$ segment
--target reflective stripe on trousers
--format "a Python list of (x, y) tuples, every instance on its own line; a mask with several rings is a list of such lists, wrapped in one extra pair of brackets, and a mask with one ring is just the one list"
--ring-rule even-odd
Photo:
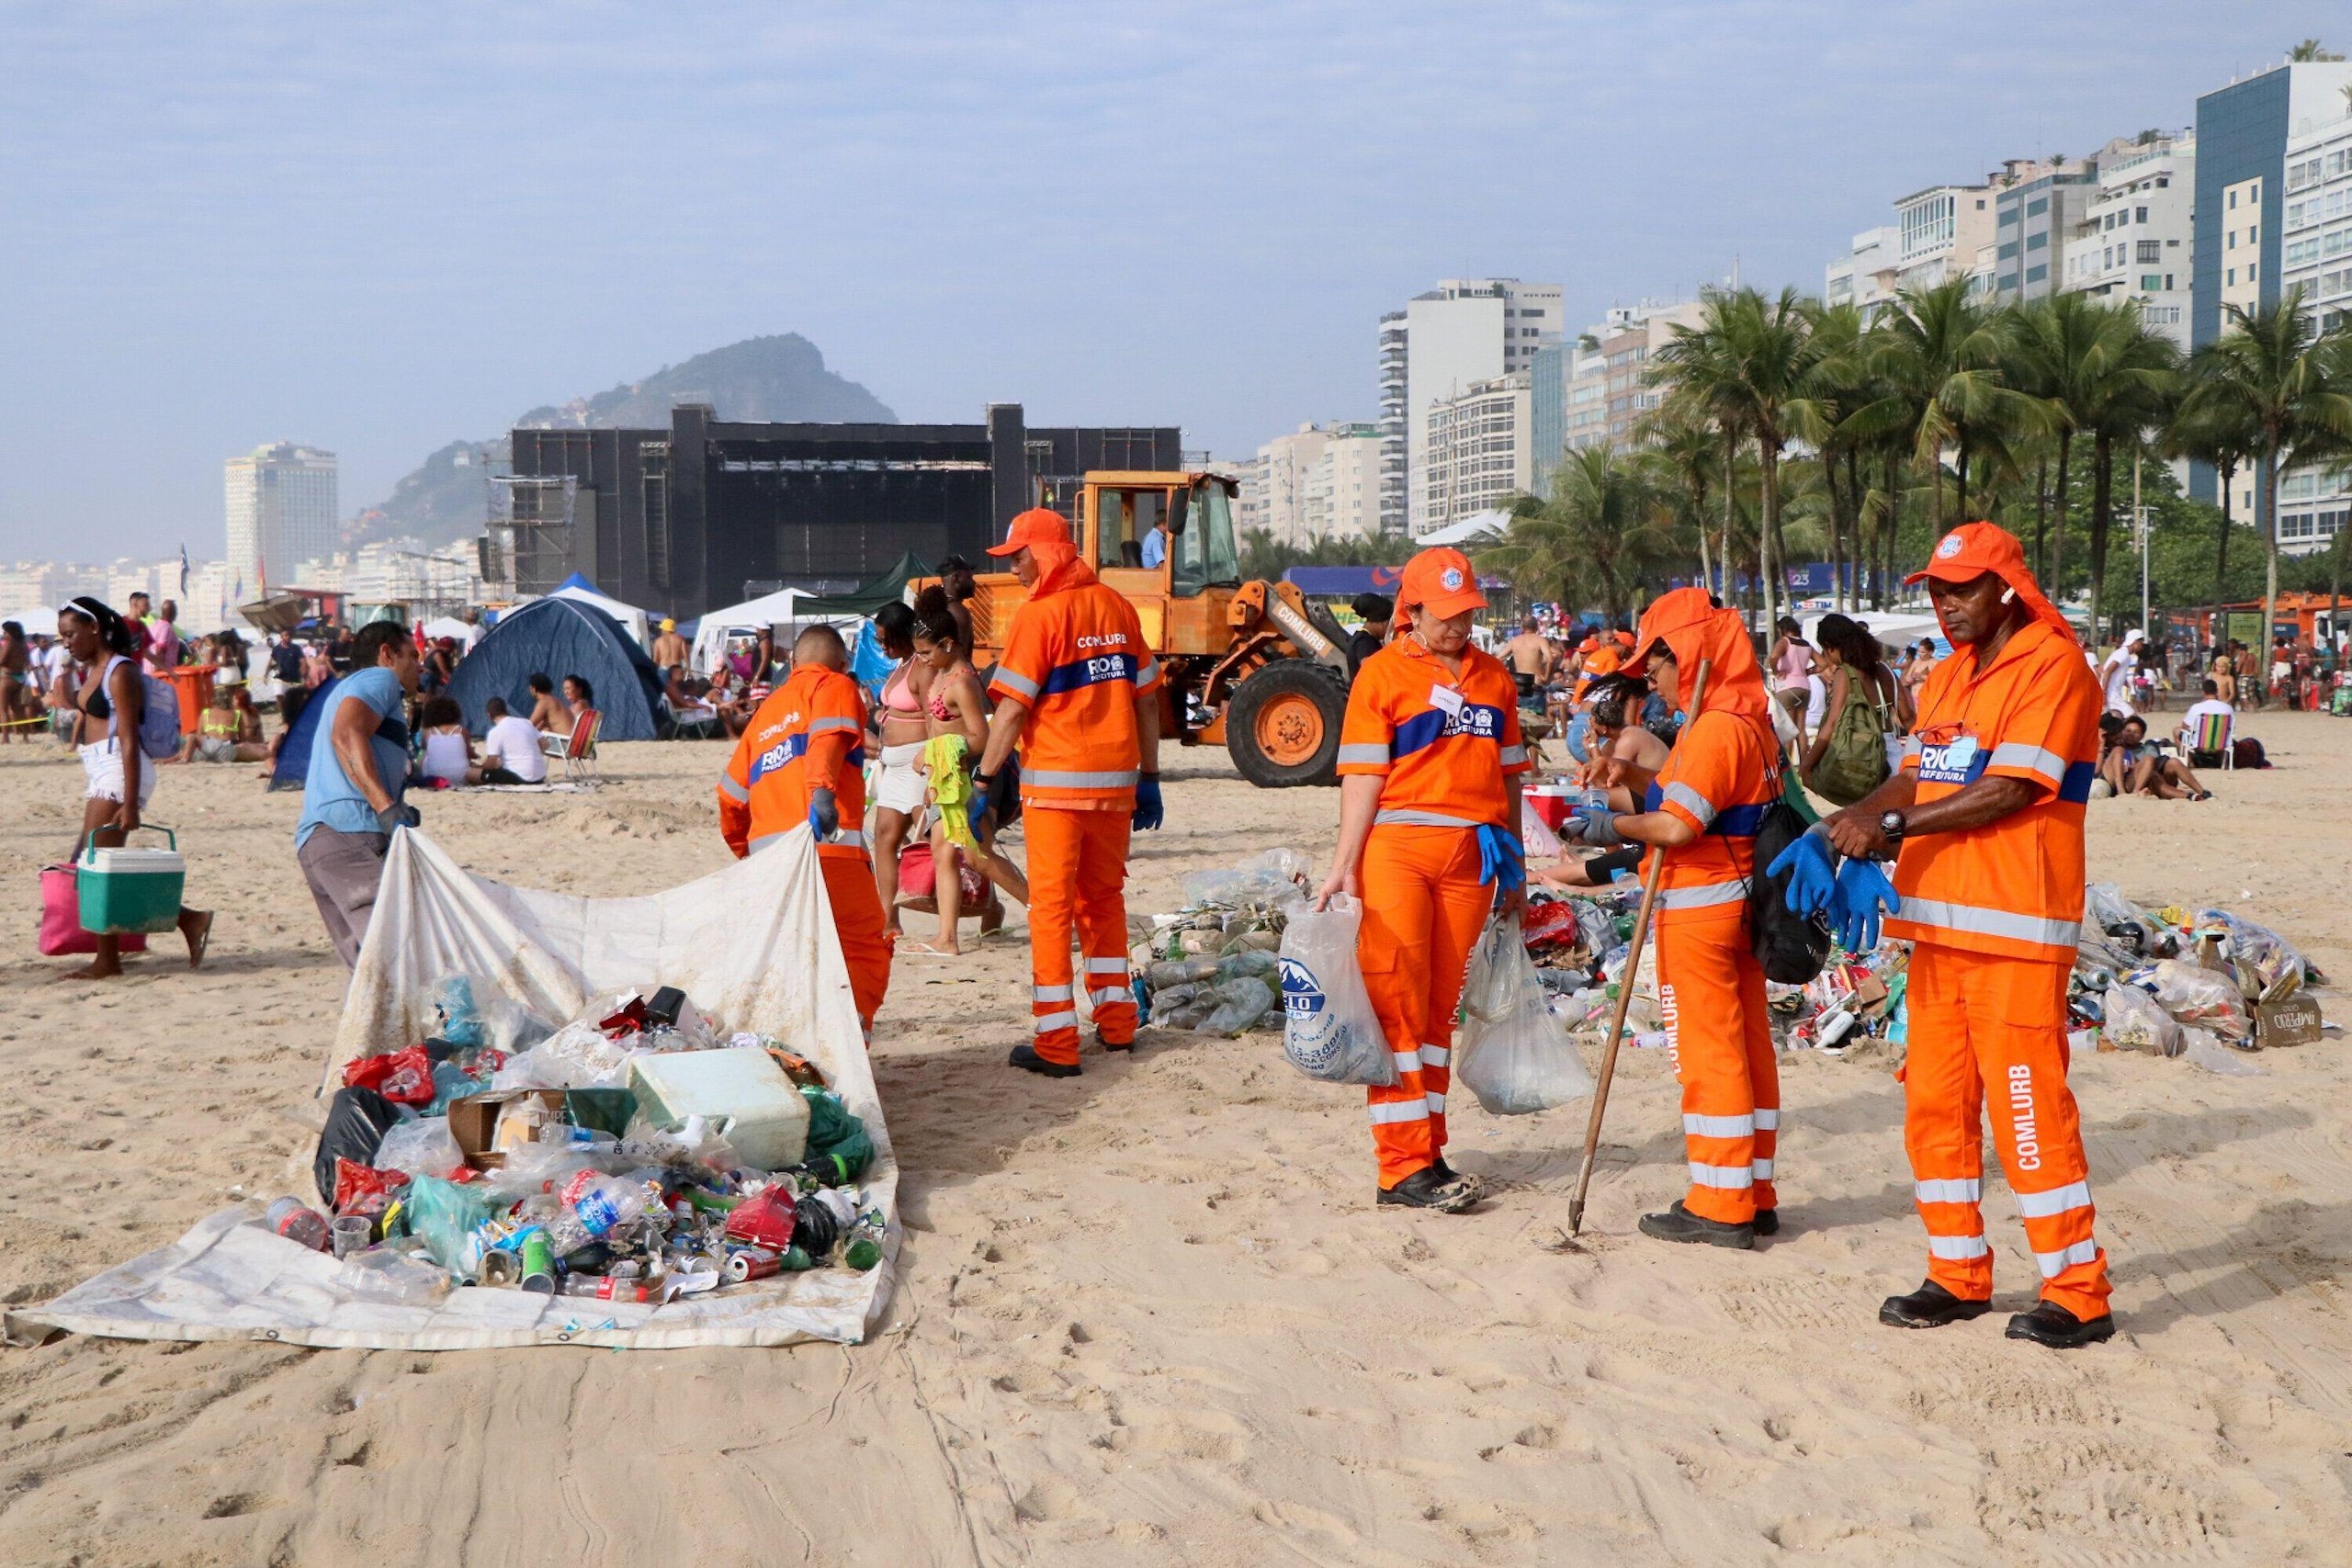
[(1476, 824), (1451, 821), (1440, 824), (1374, 825), (1363, 863), (1365, 911), (1357, 943), (1366, 986), (1398, 1072), (1399, 1084), (1365, 1090), (1381, 1187), (1387, 1188), (1435, 1162), (1444, 1148), (1454, 1019), (1469, 956), (1492, 903), (1493, 889), (1477, 882), (1479, 857), (1475, 835), (1458, 829)]
[[(1751, 950), (1745, 919), (1725, 918), (1658, 924), (1656, 928), (1660, 1009), (1679, 1083), (1689, 1182), (1682, 1202), (1692, 1214), (1726, 1224), (1748, 1224), (1758, 1211), (1778, 1207), (1773, 1175), (1780, 1120), (1777, 1063), (1770, 1038), (1762, 971)], [(1742, 898), (1745, 885), (1730, 884)]]
[(1123, 892), (1131, 819), (1125, 811), (1062, 809), (1040, 803), (1023, 812), (1032, 897), (1030, 906), (1034, 1048), (1046, 1060), (1073, 1065), (1079, 1058), (1079, 1016), (1072, 1000), (1077, 988), (1070, 947), (1074, 926), (1085, 950), (1085, 970), (1090, 976), (1119, 976), (1123, 983), (1114, 997), (1108, 987), (1089, 984), (1095, 1029), (1105, 1044), (1131, 1044), (1137, 1022), (1133, 993), (1125, 987), (1127, 936)]

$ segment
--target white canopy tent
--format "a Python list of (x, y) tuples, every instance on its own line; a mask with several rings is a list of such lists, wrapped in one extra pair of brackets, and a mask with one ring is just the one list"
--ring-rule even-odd
[(800, 616), (797, 607), (801, 601), (818, 596), (806, 591), (788, 589), (704, 614), (700, 620), (692, 647), (692, 671), (706, 676), (715, 671), (731, 637), (752, 637), (771, 626), (824, 624), (844, 628), (857, 625), (862, 616)]
[(18, 622), (28, 637), (55, 636), (57, 632), (57, 614), (54, 606), (35, 606), (23, 610), (0, 613), (0, 620), (11, 620)]

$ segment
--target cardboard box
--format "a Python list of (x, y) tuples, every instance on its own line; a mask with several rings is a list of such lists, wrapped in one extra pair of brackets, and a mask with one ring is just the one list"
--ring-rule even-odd
[(2262, 1048), (2304, 1045), (2320, 1042), (2324, 1019), (2317, 998), (2305, 990), (2277, 1000), (2257, 1003), (2255, 1007), (2255, 1043)]
[(536, 1099), (546, 1106), (548, 1120), (560, 1122), (565, 1120), (565, 1092), (560, 1089), (510, 1089), (452, 1100), (448, 1109), (448, 1128), (469, 1167), (484, 1170), (503, 1168), (505, 1156), (492, 1147), (499, 1112), (509, 1102)]

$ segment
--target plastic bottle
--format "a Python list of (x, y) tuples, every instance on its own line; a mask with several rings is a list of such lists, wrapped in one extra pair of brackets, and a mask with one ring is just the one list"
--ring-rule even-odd
[(331, 1246), (329, 1226), (326, 1219), (294, 1197), (287, 1196), (275, 1201), (267, 1211), (264, 1224), (276, 1234), (315, 1251), (326, 1252)]
[(567, 1297), (586, 1297), (615, 1302), (643, 1303), (653, 1299), (656, 1288), (643, 1281), (575, 1273), (565, 1277), (561, 1282), (558, 1293)]
[(648, 1210), (650, 1201), (646, 1185), (608, 1177), (590, 1169), (578, 1172), (560, 1190), (564, 1209), (548, 1223), (549, 1246), (558, 1256), (567, 1256), (641, 1217)]
[(870, 1270), (881, 1262), (886, 1234), (886, 1223), (879, 1210), (876, 1209), (862, 1214), (843, 1252), (843, 1262), (852, 1269), (862, 1272)]

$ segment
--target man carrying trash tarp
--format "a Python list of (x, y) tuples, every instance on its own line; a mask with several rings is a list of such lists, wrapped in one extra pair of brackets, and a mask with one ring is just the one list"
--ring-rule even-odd
[(795, 645), (793, 675), (760, 704), (717, 784), (721, 833), (739, 859), (765, 847), (806, 822), (811, 829), (860, 1022), (867, 1041), (888, 984), (892, 953), (863, 829), (865, 807), (863, 769), (865, 715), (863, 694), (847, 671), (848, 652), (837, 631), (820, 625), (804, 629)]
[[(2009, 1319), (2007, 1335), (2061, 1348), (2102, 1341), (2113, 1333), (2106, 1256), (2098, 1244), (2076, 1105), (2067, 1084), (2066, 995), (2085, 901), (2085, 813), (2098, 754), (2101, 690), (2069, 626), (2036, 586), (2016, 537), (1982, 521), (1957, 527), (1938, 543), (1922, 578), (1953, 653), (1924, 683), (1900, 772), (1862, 801), (1832, 816), (1770, 868), (1791, 873), (1791, 907), (1831, 911), (1849, 952), (1875, 947), (1881, 909), (1886, 933), (1915, 943), (1908, 974), (1905, 1138), (1918, 1209), (1928, 1234), (1928, 1279), (1917, 1292), (1885, 1300), (1880, 1321), (1902, 1327), (1931, 1328), (1984, 1314), (1992, 1298), (1992, 1256), (1981, 1216), (1982, 1119), (1989, 1111), (1994, 1139), (2042, 1280), (2040, 1304)], [(1829, 846), (1849, 857), (1831, 879)], [(1892, 886), (1876, 862), (1895, 859)]]
[(1030, 596), (1014, 613), (989, 693), (997, 703), (984, 752), (974, 779), (973, 826), (1010, 803), (1009, 766), (1017, 742), (1022, 754), (1018, 788), (1027, 844), (1033, 987), (1033, 1039), (1012, 1048), (1008, 1065), (1048, 1077), (1080, 1074), (1077, 980), (1070, 957), (1073, 924), (1080, 935), (1085, 990), (1100, 1043), (1107, 1050), (1131, 1050), (1138, 1021), (1128, 969), (1124, 886), (1131, 830), (1159, 829), (1162, 820), (1158, 753), (1163, 697), (1160, 672), (1126, 597), (1101, 583), (1072, 544), (1067, 520), (1040, 507), (1014, 517), (1006, 542), (988, 552), (1008, 562)]

